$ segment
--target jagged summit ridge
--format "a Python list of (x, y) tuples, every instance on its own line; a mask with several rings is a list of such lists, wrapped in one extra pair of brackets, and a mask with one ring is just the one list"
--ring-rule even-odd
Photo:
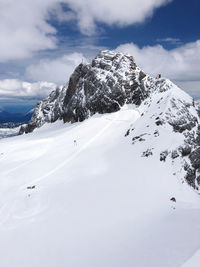
[(96, 113), (100, 113), (100, 114), (118, 111), (125, 103), (129, 104), (130, 103), (138, 105), (154, 91), (161, 91), (169, 89), (169, 83), (166, 83), (166, 79), (154, 79), (148, 75), (137, 66), (132, 56), (117, 52), (105, 50), (99, 53), (90, 64), (80, 64), (75, 70), (71, 76), (68, 85), (66, 85), (61, 89), (57, 89), (50, 94), (45, 100), (39, 102), (36, 107), (31, 121), (26, 125), (21, 128), (20, 133), (31, 132), (36, 128), (41, 127), (44, 123), (53, 122), (59, 119), (63, 119), (66, 122), (72, 122), (81, 121)]
[(63, 116), (64, 122), (72, 122), (81, 121), (96, 113), (108, 113), (117, 111), (125, 104), (133, 104), (140, 105), (142, 101), (148, 97), (153, 91), (163, 91), (168, 90), (170, 85), (166, 81), (165, 79), (154, 79), (148, 75), (137, 66), (132, 56), (117, 52), (109, 51), (101, 51), (92, 62), (91, 64), (86, 65), (80, 64), (75, 70), (70, 79), (64, 102), (64, 111)]
[(134, 102), (139, 103), (141, 102), (141, 96), (140, 87), (142, 87), (142, 79), (147, 75), (137, 67), (132, 56), (125, 55), (121, 53), (117, 53), (109, 51), (102, 51), (91, 63), (86, 65), (80, 64), (75, 70), (70, 79), (68, 88), (64, 102), (64, 111), (63, 118), (65, 122), (70, 121), (81, 121), (96, 113), (107, 113), (117, 111), (126, 103), (130, 103)]

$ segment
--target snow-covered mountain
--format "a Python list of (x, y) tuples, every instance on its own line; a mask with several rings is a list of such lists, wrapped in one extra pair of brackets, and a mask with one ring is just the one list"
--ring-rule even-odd
[(66, 122), (73, 122), (82, 121), (87, 118), (96, 113), (100, 113), (100, 114), (118, 111), (125, 103), (128, 104), (130, 103), (138, 105), (151, 94), (151, 92), (167, 90), (169, 85), (162, 79), (154, 79), (145, 73), (138, 67), (136, 65), (132, 56), (122, 54), (111, 51), (101, 51), (92, 62), (91, 64), (80, 64), (71, 76), (68, 85), (66, 85), (61, 89), (58, 88), (54, 91), (44, 100), (38, 103), (37, 107), (35, 109), (35, 113), (27, 126), (22, 127), (21, 132), (32, 132), (35, 128), (40, 127), (46, 122), (54, 122), (58, 119), (62, 119)]
[(80, 64), (71, 76), (68, 85), (54, 91), (44, 100), (38, 103), (32, 118), (28, 124), (21, 127), (19, 134), (31, 132), (36, 128), (40, 127), (47, 122), (54, 122), (61, 119), (65, 122), (75, 122), (82, 121), (97, 113), (103, 114), (118, 111), (126, 104), (135, 104), (137, 108), (141, 110), (141, 117), (138, 121), (147, 125), (150, 124), (148, 129), (137, 127), (136, 131), (140, 131), (140, 135), (131, 134), (134, 141), (144, 139), (139, 136), (149, 136), (153, 134), (149, 132), (152, 128), (159, 136), (159, 131), (166, 131), (166, 124), (170, 125), (169, 130), (174, 136), (178, 136), (183, 141), (173, 150), (169, 147), (165, 147), (165, 151), (160, 151), (161, 156), (160, 158), (164, 161), (167, 156), (172, 158), (179, 157), (185, 172), (183, 175), (188, 183), (196, 189), (199, 189), (200, 181), (200, 161), (196, 158), (200, 157), (200, 135), (199, 116), (200, 112), (199, 105), (194, 103), (193, 99), (188, 95), (182, 91), (174, 84), (168, 80), (163, 78), (156, 79), (149, 76), (137, 66), (132, 56), (112, 51), (103, 51), (89, 64)]
[(27, 125), (26, 124), (22, 125), (19, 132), (20, 134), (32, 132), (35, 128), (39, 128), (40, 127), (45, 123), (50, 123), (54, 122), (59, 119), (61, 119), (61, 117), (63, 113), (63, 103), (66, 92), (67, 87), (65, 85), (62, 89), (58, 87), (56, 90), (52, 91), (48, 97), (42, 101), (39, 101), (37, 104), (31, 119)]
[(25, 123), (27, 123), (30, 119), (33, 113), (22, 114), (20, 113), (12, 113), (2, 109), (0, 109), (0, 127), (1, 129), (1, 125), (2, 125), (7, 123), (8, 125), (9, 123), (12, 124), (17, 124), (15, 125), (22, 123), (20, 124)]
[(14, 267), (56, 267), (108, 267), (197, 267), (200, 259), (200, 200), (198, 192), (200, 183), (199, 174), (200, 163), (199, 159), (200, 143), (199, 109), (191, 97), (167, 79), (155, 79), (144, 73), (136, 64), (131, 56), (103, 50), (90, 64), (78, 66), (66, 86), (53, 92), (36, 106), (34, 114), (30, 122), (22, 127), (20, 132), (32, 133), (1, 140), (0, 151), (1, 176), (0, 183), (0, 257), (2, 266)]

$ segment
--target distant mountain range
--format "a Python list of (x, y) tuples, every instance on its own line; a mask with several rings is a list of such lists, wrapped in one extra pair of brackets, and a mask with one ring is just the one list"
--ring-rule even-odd
[(27, 123), (30, 120), (33, 113), (33, 110), (28, 111), (30, 112), (24, 113), (12, 113), (7, 111), (3, 109), (0, 109), (0, 128), (8, 127), (11, 128), (19, 125), (23, 123)]

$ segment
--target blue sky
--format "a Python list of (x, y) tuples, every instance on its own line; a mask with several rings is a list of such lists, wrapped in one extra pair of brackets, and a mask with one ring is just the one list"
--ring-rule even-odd
[(107, 45), (114, 47), (122, 42), (128, 43), (129, 42), (133, 42), (140, 46), (150, 45), (154, 45), (160, 43), (167, 49), (171, 49), (181, 44), (182, 43), (164, 42), (158, 41), (169, 37), (176, 39), (180, 39), (180, 42), (184, 43), (193, 42), (200, 38), (200, 33), (199, 29), (200, 23), (200, 18), (199, 14), (200, 10), (200, 2), (197, 0), (176, 0), (163, 7), (155, 11), (154, 15), (143, 23), (135, 25), (120, 29), (109, 29), (107, 26), (107, 32), (109, 35), (109, 39)]
[(200, 0), (125, 0), (121, 1), (107, 0), (34, 0), (1, 0), (0, 5), (0, 31), (1, 35), (0, 50), (0, 107), (12, 102), (22, 106), (28, 104), (32, 105), (39, 99), (43, 98), (56, 86), (67, 82), (69, 77), (76, 65), (83, 61), (90, 61), (101, 49), (114, 49), (132, 54), (137, 64), (147, 72), (153, 76), (160, 72), (196, 98), (200, 98), (200, 33), (199, 29), (200, 23)]

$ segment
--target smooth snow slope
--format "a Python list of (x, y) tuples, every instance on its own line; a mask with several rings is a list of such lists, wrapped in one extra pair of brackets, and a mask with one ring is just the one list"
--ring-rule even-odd
[[(63, 124), (59, 121), (53, 124), (47, 124), (31, 134), (0, 140), (0, 164), (1, 168), (0, 185), (0, 266), (5, 267), (131, 267), (176, 267), (185, 266), (195, 267), (199, 265), (184, 265), (195, 253), (200, 247), (200, 204), (199, 197), (186, 183), (182, 184), (178, 175), (173, 175), (175, 166), (169, 161), (163, 162), (159, 161), (160, 150), (165, 146), (172, 143), (175, 137), (179, 142), (179, 135), (170, 136), (168, 132), (162, 134), (154, 140), (147, 142), (139, 142), (133, 145), (129, 137), (123, 137), (131, 124), (145, 127), (140, 121), (141, 111), (133, 106), (126, 106), (117, 113), (101, 115), (96, 115), (81, 123), (69, 124)], [(148, 148), (153, 146), (153, 152), (151, 157), (141, 157), (142, 153)], [(170, 197), (176, 197), (177, 203), (170, 202)]]

